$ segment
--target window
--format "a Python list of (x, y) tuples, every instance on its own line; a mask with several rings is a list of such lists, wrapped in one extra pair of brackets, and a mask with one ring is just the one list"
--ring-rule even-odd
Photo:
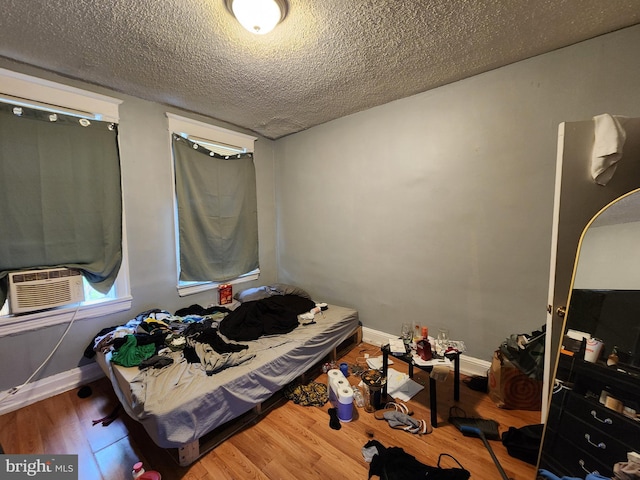
[(182, 296), (214, 288), (221, 283), (236, 283), (257, 279), (259, 274), (258, 255), (257, 209), (255, 171), (252, 152), (255, 138), (168, 113), (173, 153), (175, 231), (178, 292)]
[[(7, 118), (24, 115), (25, 123), (17, 122), (10, 133), (15, 133), (13, 152), (19, 151), (15, 147), (15, 138), (33, 134), (27, 132), (27, 121), (66, 125), (74, 124), (77, 131), (85, 130), (79, 135), (86, 139), (88, 131), (102, 125), (113, 130), (118, 122), (118, 100), (59, 84), (0, 69), (0, 103)], [(15, 316), (8, 315), (6, 303), (0, 310), (0, 336), (66, 322), (73, 318), (94, 317), (129, 309), (131, 302), (128, 280), (128, 271), (126, 247), (126, 232), (124, 228), (124, 211), (121, 205), (119, 163), (117, 167), (111, 167), (113, 191), (118, 219), (122, 216), (121, 237), (119, 232), (116, 237), (118, 254), (117, 261), (121, 266), (113, 265), (104, 268), (100, 273), (91, 275), (92, 282), (102, 282), (100, 274), (109, 271), (112, 275), (101, 284), (100, 293), (85, 281), (85, 302), (78, 306), (65, 307)], [(20, 167), (33, 174), (33, 181), (42, 185), (42, 190), (73, 190), (72, 177), (80, 178), (87, 172), (79, 172), (85, 165), (64, 164), (70, 180), (61, 185), (58, 178), (54, 184), (49, 175), (39, 173), (51, 168), (47, 161), (51, 156), (40, 152), (39, 162), (33, 162), (43, 167), (26, 169), (22, 163)], [(80, 213), (86, 217), (96, 213), (83, 208), (69, 208), (70, 203), (67, 197), (53, 195), (54, 200), (61, 205), (54, 205), (55, 215), (49, 211), (50, 204), (44, 199), (36, 209), (36, 202), (31, 202), (30, 213), (55, 230), (58, 223), (56, 215), (65, 208), (74, 215)], [(27, 235), (31, 248), (50, 249), (51, 245), (36, 236)], [(1, 168), (10, 169), (15, 165), (11, 160), (19, 157), (4, 150)], [(23, 198), (13, 192), (5, 206), (13, 208), (18, 204), (22, 209)], [(112, 132), (109, 137), (117, 154), (117, 137)], [(47, 133), (47, 139), (55, 144), (58, 139), (58, 135)], [(35, 142), (24, 141), (24, 145), (34, 149)], [(11, 142), (5, 140), (0, 147), (8, 149)], [(35, 263), (23, 267), (49, 266)], [(74, 138), (73, 132), (66, 138)]]

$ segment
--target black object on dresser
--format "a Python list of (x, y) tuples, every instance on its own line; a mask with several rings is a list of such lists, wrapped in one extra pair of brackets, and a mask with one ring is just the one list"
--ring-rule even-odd
[[(640, 452), (640, 422), (631, 418), (631, 412), (622, 413), (622, 405), (637, 411), (640, 398), (640, 371), (628, 366), (609, 367), (602, 363), (589, 363), (575, 356), (561, 354), (556, 375), (562, 386), (555, 388), (551, 402), (540, 462), (540, 467), (550, 471), (559, 476), (565, 475), (583, 478), (586, 473), (597, 472), (606, 477), (612, 477), (614, 464), (627, 461), (627, 452), (633, 451)], [(608, 396), (607, 407), (603, 404)]]

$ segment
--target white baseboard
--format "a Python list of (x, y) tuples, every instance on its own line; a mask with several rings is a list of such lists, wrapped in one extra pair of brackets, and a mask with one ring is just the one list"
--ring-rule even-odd
[[(462, 354), (460, 357), (460, 372), (465, 375), (472, 376), (476, 375), (481, 376), (486, 376), (491, 364), (490, 362), (472, 357)], [(363, 334), (362, 338), (363, 342), (378, 346), (381, 346), (389, 343), (389, 338), (392, 338), (394, 335), (375, 330), (367, 327), (362, 327)]]
[(9, 394), (9, 391), (0, 392), (0, 415), (11, 412), (45, 399), (78, 387), (96, 380), (104, 376), (104, 374), (96, 362), (87, 365), (80, 367), (30, 383), (21, 388), (14, 394)]

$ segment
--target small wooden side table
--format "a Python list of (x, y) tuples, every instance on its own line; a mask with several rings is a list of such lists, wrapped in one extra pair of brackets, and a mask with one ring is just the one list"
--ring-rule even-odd
[[(389, 355), (408, 364), (409, 368), (409, 377), (413, 378), (414, 366), (430, 374), (433, 369), (433, 365), (425, 366), (417, 365), (413, 363), (411, 354), (409, 353), (403, 355), (397, 354), (392, 354), (388, 344), (381, 347), (383, 355), (382, 373), (385, 378), (388, 378), (388, 367)], [(429, 398), (431, 423), (434, 428), (437, 428), (437, 393), (436, 380), (429, 375)], [(453, 361), (454, 367), (454, 401), (458, 401), (460, 394), (460, 351), (444, 354), (448, 359)], [(382, 396), (385, 400), (388, 398), (386, 381), (382, 390)]]

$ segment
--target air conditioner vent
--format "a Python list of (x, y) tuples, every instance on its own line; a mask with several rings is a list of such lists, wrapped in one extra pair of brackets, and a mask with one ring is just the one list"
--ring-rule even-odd
[(56, 268), (50, 269), (17, 272), (9, 273), (9, 307), (11, 313), (23, 313), (81, 302), (84, 300), (83, 278), (81, 272), (74, 269)]

